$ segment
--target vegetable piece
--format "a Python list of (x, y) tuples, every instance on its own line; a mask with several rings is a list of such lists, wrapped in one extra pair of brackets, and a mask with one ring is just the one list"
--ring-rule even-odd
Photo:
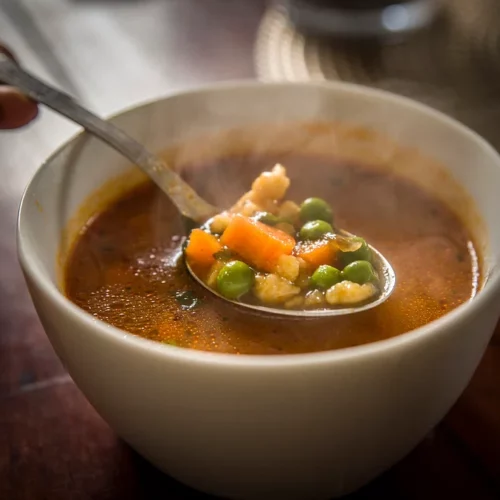
[(303, 307), (304, 303), (304, 299), (305, 298), (300, 295), (295, 295), (297, 296), (293, 297), (284, 303), (284, 307), (288, 309), (299, 309)]
[(372, 283), (360, 284), (347, 281), (343, 281), (328, 289), (325, 295), (327, 303), (334, 306), (339, 305), (348, 305), (355, 304), (366, 301), (376, 294), (376, 288)]
[(305, 298), (304, 305), (307, 307), (319, 307), (323, 305), (325, 301), (325, 298), (322, 291), (317, 290), (313, 290), (307, 294)]
[(363, 284), (376, 280), (376, 275), (373, 267), (370, 262), (364, 261), (355, 261), (350, 264), (344, 268), (342, 272), (342, 276), (344, 280), (350, 281), (354, 283)]
[(275, 270), (276, 274), (292, 282), (296, 280), (299, 275), (300, 268), (299, 261), (297, 258), (291, 255), (283, 255), (278, 259), (278, 263)]
[(278, 209), (278, 215), (281, 220), (295, 224), (299, 218), (300, 210), (299, 206), (294, 202), (290, 200), (286, 200), (280, 205)]
[(267, 274), (265, 275), (259, 275), (256, 277), (255, 284), (253, 291), (258, 300), (267, 304), (278, 304), (286, 302), (297, 295), (301, 292), (300, 288), (294, 285), (287, 280), (275, 274)]
[(311, 221), (304, 224), (300, 231), (299, 235), (301, 240), (317, 240), (321, 238), (326, 234), (333, 233), (333, 229), (331, 225), (325, 221), (319, 220), (314, 220), (316, 221)]
[(238, 213), (247, 217), (253, 217), (258, 213), (262, 211), (262, 208), (251, 200), (248, 200), (244, 201), (239, 212)]
[(226, 212), (223, 212), (213, 217), (209, 222), (210, 224), (210, 229), (211, 233), (219, 235), (223, 233), (230, 221), (231, 215)]
[(314, 242), (311, 241), (299, 243), (295, 249), (295, 256), (300, 257), (315, 269), (320, 266), (326, 264), (331, 264), (335, 261), (337, 250), (335, 245), (327, 239)]
[(333, 220), (333, 215), (331, 207), (323, 199), (315, 197), (306, 199), (301, 205), (300, 208), (300, 217), (303, 222), (306, 222), (316, 220), (322, 220), (332, 224)]
[(253, 201), (259, 202), (265, 200), (281, 200), (284, 196), (290, 184), (290, 180), (286, 175), (286, 169), (281, 165), (277, 163), (270, 172), (264, 172), (257, 177), (253, 182), (251, 192)]
[(370, 262), (372, 257), (370, 248), (364, 239), (356, 236), (352, 238), (352, 241), (362, 244), (357, 250), (353, 251), (339, 251), (339, 259), (343, 267), (355, 261), (366, 261)]
[(200, 299), (196, 296), (194, 292), (187, 290), (189, 291), (180, 291), (175, 293), (175, 298), (176, 300), (183, 310), (191, 310), (197, 307), (200, 303)]
[(280, 222), (281, 222), (280, 218), (279, 218), (271, 213), (267, 212), (259, 212), (254, 216), (254, 220), (256, 220), (270, 226), (275, 226)]
[[(304, 289), (309, 288), (311, 279), (311, 277), (307, 269), (302, 268), (299, 270), (299, 274), (297, 278), (294, 282), (295, 285), (302, 289)], [(304, 261), (303, 261), (306, 265), (309, 269), (309, 264), (308, 264)]]
[(279, 222), (275, 227), (280, 230), (292, 236), (294, 236), (296, 232), (294, 227), (292, 224), (285, 222)]
[(185, 249), (186, 256), (190, 263), (196, 267), (207, 268), (214, 264), (216, 259), (214, 255), (222, 250), (222, 246), (219, 242), (216, 237), (200, 229), (193, 229), (189, 237), (189, 241)]
[(222, 247), (222, 249), (214, 254), (214, 258), (218, 261), (225, 262), (231, 259), (232, 257), (232, 252), (227, 248)]
[(254, 281), (254, 273), (248, 265), (240, 261), (233, 261), (223, 266), (217, 277), (217, 290), (226, 298), (233, 300), (237, 299), (246, 293), (249, 292), (253, 285)]
[(220, 271), (228, 261), (223, 261), (217, 260), (215, 264), (209, 270), (204, 279), (205, 284), (209, 286), (210, 288), (215, 289), (217, 288), (217, 279)]
[(295, 241), (293, 237), (282, 231), (246, 217), (239, 215), (235, 215), (221, 237), (221, 243), (240, 256), (246, 262), (255, 268), (270, 272), (274, 270), (281, 255), (290, 255), (295, 245)]
[(341, 273), (338, 269), (332, 266), (328, 265), (322, 265), (316, 269), (311, 278), (312, 285), (316, 288), (325, 290), (340, 282), (342, 280)]

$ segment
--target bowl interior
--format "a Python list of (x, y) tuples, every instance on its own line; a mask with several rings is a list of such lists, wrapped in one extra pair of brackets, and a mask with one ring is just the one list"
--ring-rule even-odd
[[(451, 181), (437, 175), (427, 184), (446, 196), (456, 210), (464, 213), (468, 224), (474, 226), (474, 233), (482, 248), (485, 275), (492, 277), (500, 260), (500, 226), (497, 222), (499, 208), (498, 191), (500, 184), (500, 161), (493, 149), (474, 133), (443, 115), (409, 100), (360, 87), (342, 84), (235, 84), (190, 92), (150, 103), (127, 111), (111, 120), (156, 152), (220, 131), (233, 128), (308, 121), (315, 122), (324, 120), (358, 125), (381, 132), (407, 148), (415, 148), (429, 158), (446, 166), (452, 177)], [(61, 256), (59, 252), (62, 235), (68, 226), (72, 233), (71, 240), (81, 227), (81, 222), (91, 213), (83, 214), (78, 212), (83, 202), (98, 189), (102, 188), (94, 204), (87, 204), (87, 210), (94, 210), (111, 199), (129, 183), (136, 183), (141, 176), (137, 171), (130, 176), (120, 177), (131, 169), (128, 161), (98, 140), (84, 134), (71, 141), (54, 154), (37, 173), (28, 188), (20, 212), (19, 241), (24, 255), (34, 270), (55, 285), (59, 287)], [(478, 212), (468, 206), (467, 197), (454, 190), (453, 179), (465, 188)], [(418, 164), (411, 174), (419, 180)], [(331, 143), (332, 153), (338, 145)], [(367, 145), (367, 155), (372, 153)]]

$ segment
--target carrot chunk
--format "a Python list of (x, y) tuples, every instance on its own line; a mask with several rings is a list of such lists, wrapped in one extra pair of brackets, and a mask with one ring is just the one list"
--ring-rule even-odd
[(321, 265), (326, 265), (324, 264), (333, 265), (337, 252), (335, 247), (332, 242), (323, 240), (324, 241), (312, 242), (302, 242), (295, 248), (294, 255), (301, 258), (315, 268)]
[(214, 264), (216, 259), (215, 259), (214, 254), (218, 252), (222, 249), (222, 245), (219, 242), (216, 237), (200, 229), (194, 229), (189, 236), (189, 241), (185, 251), (189, 263), (201, 268), (207, 268)]
[(248, 264), (258, 269), (270, 272), (273, 272), (281, 255), (291, 255), (295, 244), (294, 238), (283, 231), (246, 217), (239, 215), (234, 216), (221, 237), (221, 243), (240, 256)]

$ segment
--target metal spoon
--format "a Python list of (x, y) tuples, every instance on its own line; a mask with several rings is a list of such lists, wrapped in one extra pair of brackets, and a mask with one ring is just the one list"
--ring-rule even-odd
[[(221, 211), (202, 198), (158, 157), (152, 154), (143, 146), (114, 125), (100, 118), (81, 106), (69, 96), (49, 86), (24, 70), (20, 66), (5, 55), (0, 52), (0, 82), (14, 86), (34, 100), (45, 105), (80, 125), (87, 131), (112, 147), (145, 172), (173, 202), (189, 226), (199, 226)], [(376, 299), (363, 305), (316, 310), (288, 310), (230, 301), (209, 287), (197, 276), (186, 261), (187, 268), (194, 279), (204, 287), (222, 299), (242, 307), (249, 308), (261, 313), (284, 315), (298, 318), (313, 317), (337, 316), (359, 312), (375, 307), (384, 302), (393, 291), (395, 284), (395, 273), (387, 260), (371, 245), (374, 267), (378, 274), (380, 283), (380, 291)], [(344, 231), (345, 236), (350, 234)]]

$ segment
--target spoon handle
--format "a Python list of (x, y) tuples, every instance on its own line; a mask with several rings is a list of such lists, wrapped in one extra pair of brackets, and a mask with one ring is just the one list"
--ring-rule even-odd
[(105, 142), (143, 170), (168, 196), (184, 216), (197, 222), (202, 222), (217, 213), (217, 209), (204, 200), (170, 168), (161, 159), (147, 151), (143, 146), (114, 125), (98, 117), (80, 105), (68, 95), (46, 84), (22, 69), (19, 65), (4, 54), (0, 53), (0, 82), (14, 86), (34, 100), (45, 105), (83, 127), (89, 132)]

